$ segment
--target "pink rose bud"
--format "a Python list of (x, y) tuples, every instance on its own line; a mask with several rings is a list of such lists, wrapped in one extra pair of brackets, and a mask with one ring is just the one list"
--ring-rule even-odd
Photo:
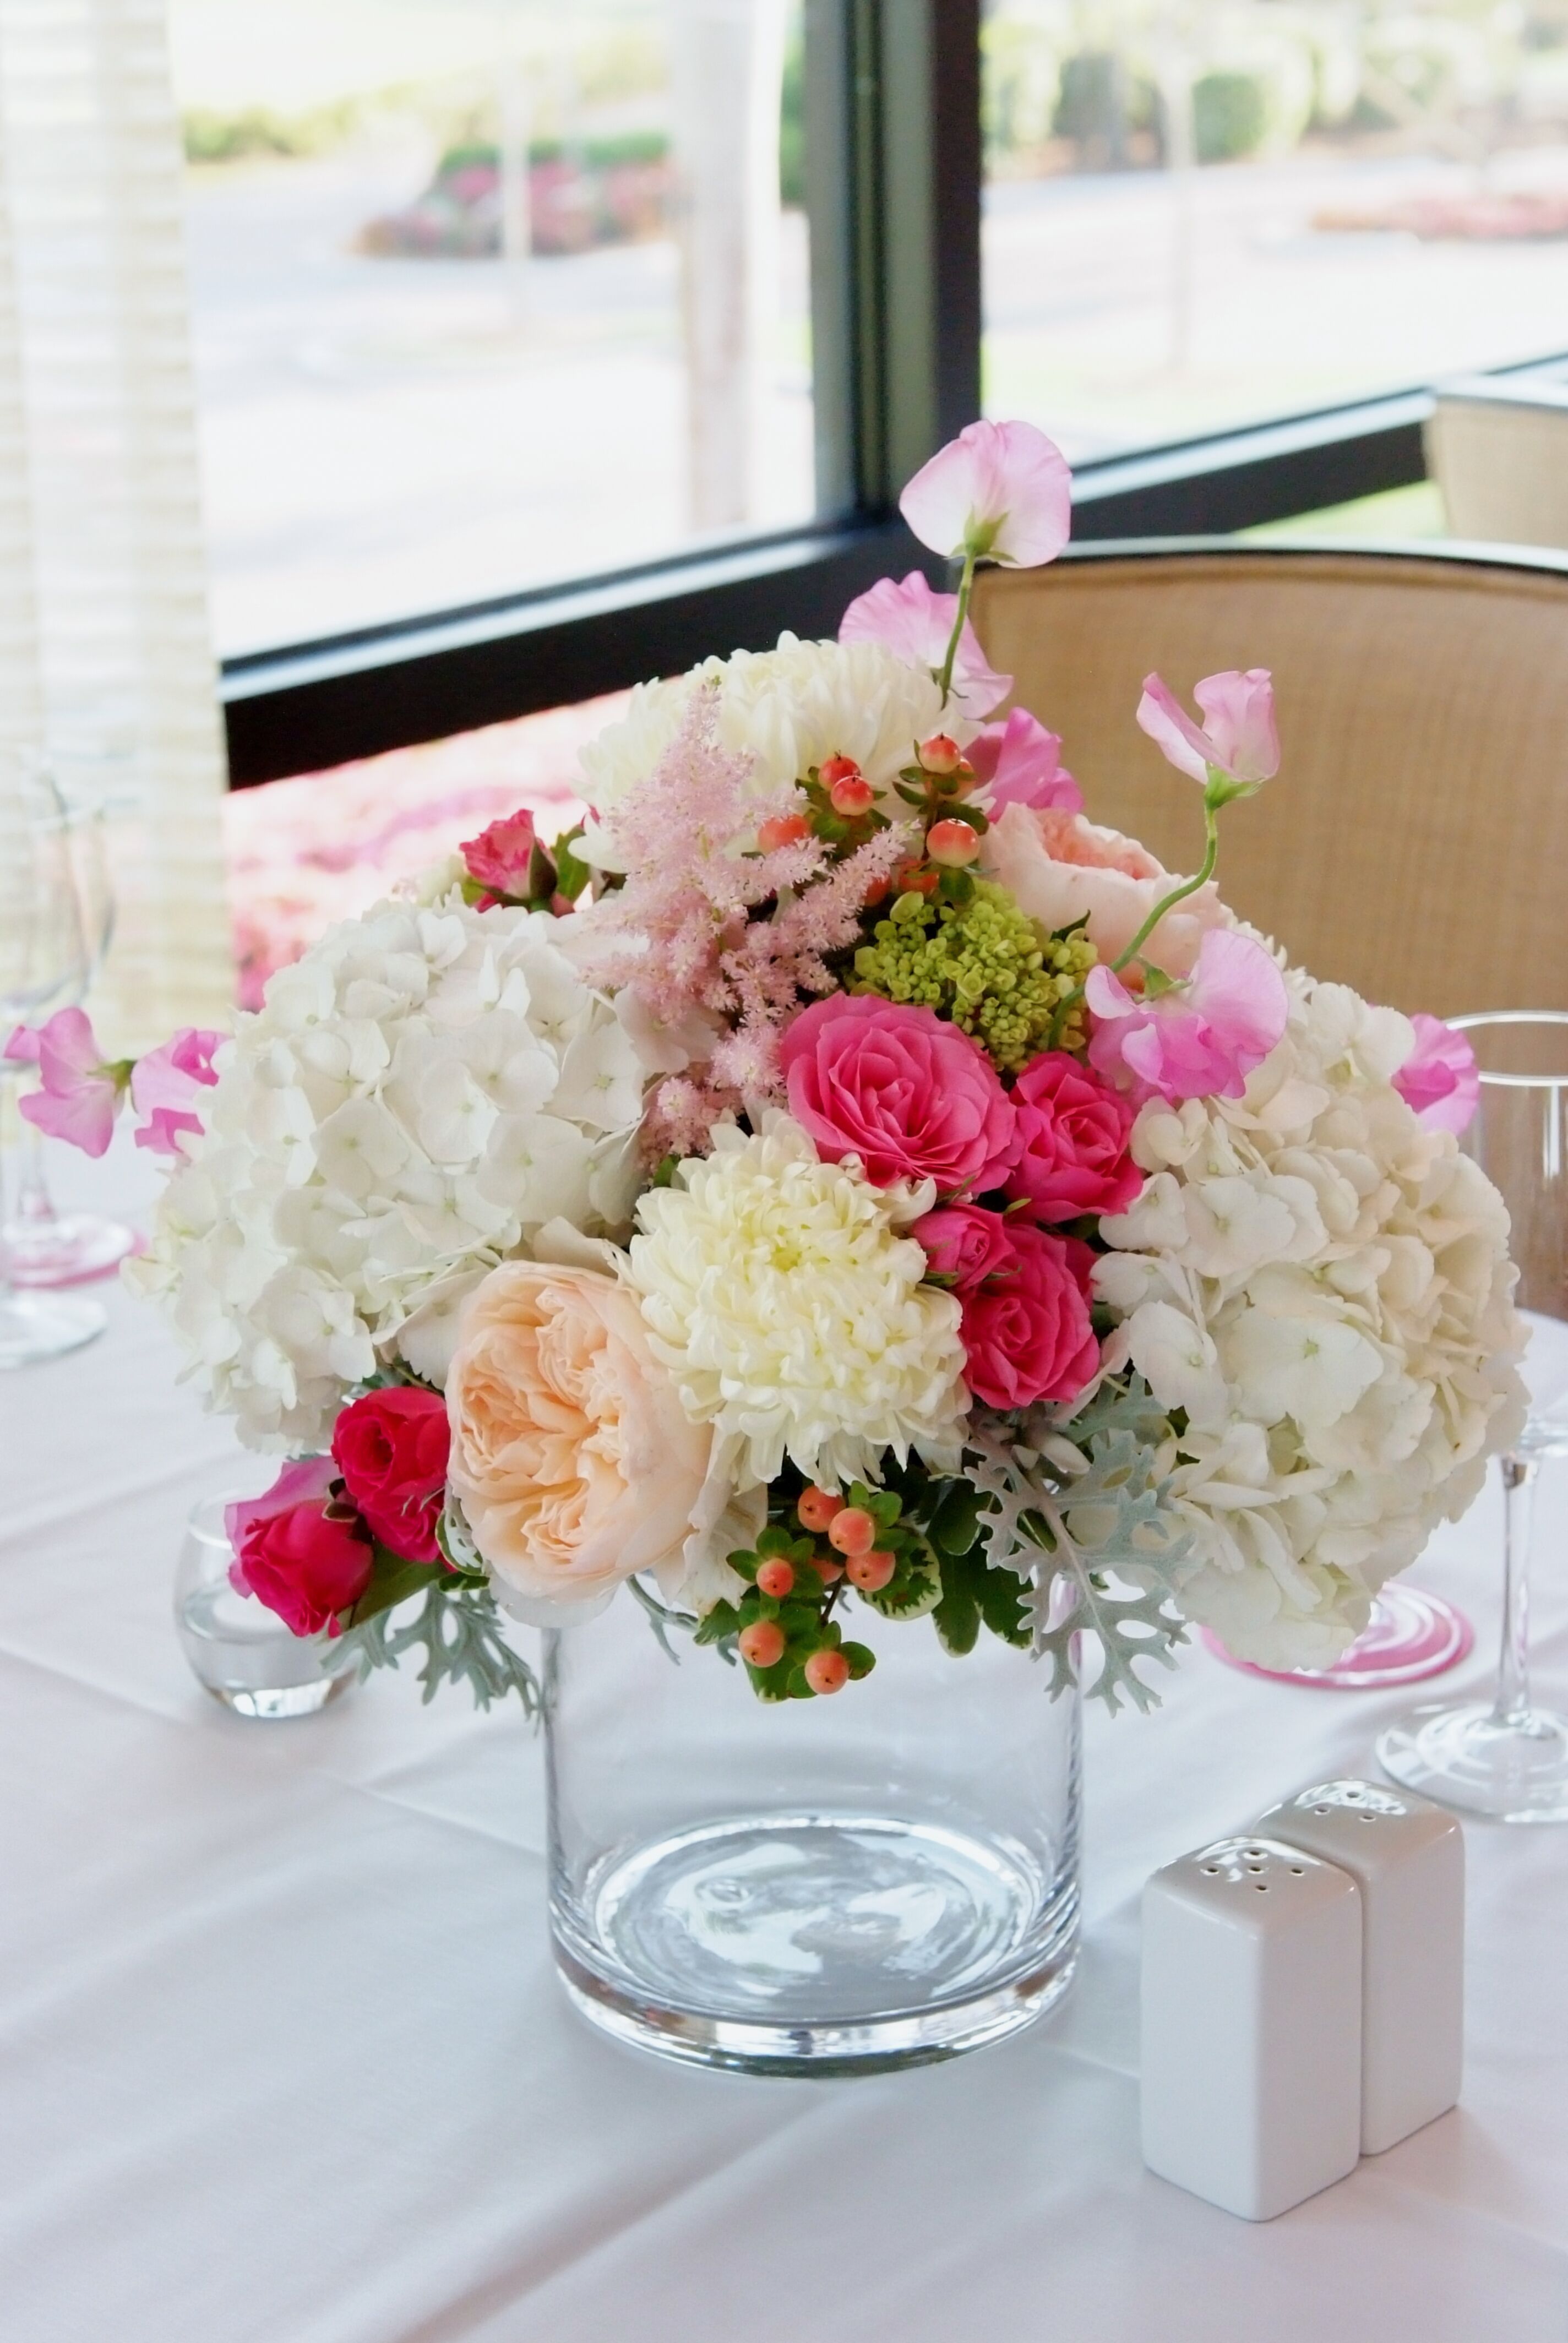
[(437, 1565), (446, 1561), (435, 1534), (445, 1503), (451, 1436), (446, 1403), (441, 1394), (414, 1386), (393, 1386), (369, 1392), (342, 1409), (334, 1430), (331, 1453), (349, 1494), (377, 1538), (393, 1553), (410, 1562)]
[(1013, 1221), (1006, 1225), (1013, 1257), (1009, 1266), (961, 1298), (967, 1383), (975, 1398), (998, 1408), (1015, 1409), (1040, 1401), (1065, 1402), (1077, 1398), (1099, 1370), (1099, 1349), (1091, 1321), (1088, 1287), (1093, 1256), (1088, 1246)]
[(1011, 1266), (1014, 1257), (1008, 1222), (998, 1212), (978, 1205), (960, 1203), (940, 1207), (913, 1222), (910, 1232), (926, 1252), (930, 1272), (951, 1279), (960, 1296), (981, 1284), (989, 1277)]
[(809, 821), (799, 813), (769, 818), (759, 824), (757, 835), (759, 847), (763, 853), (770, 853), (804, 840), (811, 834)]
[(530, 868), (537, 840), (532, 814), (525, 808), (491, 823), (480, 835), (458, 846), (471, 880), (502, 896), (523, 896), (528, 893)]
[(963, 758), (957, 742), (946, 734), (939, 733), (930, 737), (920, 744), (918, 754), (920, 763), (926, 771), (937, 776), (945, 776), (957, 770)]
[(980, 422), (971, 424), (927, 462), (908, 484), (900, 500), (900, 508), (917, 538), (945, 557), (985, 557), (1008, 566), (1034, 567), (1054, 559), (1067, 541), (1070, 526), (1070, 472), (1058, 447), (1037, 427), (1026, 422)]
[(945, 868), (961, 869), (975, 860), (980, 850), (980, 838), (970, 823), (955, 819), (937, 822), (927, 834), (927, 851), (931, 860)]
[(362, 1523), (332, 1507), (331, 1489), (337, 1469), (330, 1458), (319, 1457), (286, 1464), (267, 1494), (227, 1507), (225, 1525), (236, 1555), (228, 1574), (237, 1592), (253, 1596), (277, 1614), (296, 1636), (340, 1632), (340, 1614), (352, 1607), (367, 1586), (374, 1568), (374, 1551)]
[(1134, 1117), (1132, 1105), (1093, 1071), (1066, 1051), (1043, 1051), (1021, 1070), (1011, 1091), (1021, 1144), (1005, 1191), (1010, 1198), (1027, 1204), (1032, 1216), (1044, 1222), (1070, 1222), (1087, 1215), (1125, 1212), (1142, 1189), (1144, 1176), (1128, 1152)]

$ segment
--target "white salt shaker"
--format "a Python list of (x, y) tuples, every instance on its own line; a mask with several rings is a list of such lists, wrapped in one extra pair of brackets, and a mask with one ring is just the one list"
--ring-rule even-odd
[(1169, 1865), (1148, 1882), (1143, 1896), (1141, 2097), (1143, 2158), (1152, 2171), (1242, 2218), (1268, 2220), (1348, 2174), (1357, 2164), (1361, 2142), (1362, 1917), (1359, 1891), (1348, 1873), (1273, 1836), (1227, 1838)]
[(1351, 1778), (1319, 1784), (1268, 1810), (1255, 1825), (1259, 1831), (1337, 1865), (1354, 1878), (1362, 1895), (1363, 1980), (1362, 2148), (1377, 2155), (1454, 2106), (1460, 2092), (1462, 2056), (1464, 1854), (1462, 1832), (1452, 1814), (1412, 1794)]

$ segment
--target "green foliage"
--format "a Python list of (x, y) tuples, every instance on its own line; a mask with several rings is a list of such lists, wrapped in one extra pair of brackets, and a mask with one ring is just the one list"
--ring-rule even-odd
[(424, 1654), (417, 1677), (427, 1704), (444, 1684), (467, 1684), (477, 1707), (487, 1710), (493, 1703), (515, 1694), (530, 1721), (541, 1714), (542, 1691), (533, 1672), (506, 1641), (499, 1611), (487, 1587), (447, 1572), (425, 1572), (425, 1592), (417, 1614), (394, 1625), (391, 1607), (383, 1607), (348, 1628), (339, 1639), (317, 1638), (324, 1662), (337, 1664), (347, 1656), (356, 1662), (361, 1682), (377, 1668), (396, 1665), (411, 1651)]
[(1254, 153), (1263, 143), (1269, 125), (1268, 89), (1258, 75), (1233, 71), (1213, 71), (1195, 80), (1191, 93), (1194, 150), (1199, 163), (1233, 161)]

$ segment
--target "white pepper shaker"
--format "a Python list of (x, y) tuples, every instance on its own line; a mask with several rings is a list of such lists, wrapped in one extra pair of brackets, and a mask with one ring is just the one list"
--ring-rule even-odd
[(1143, 1896), (1141, 2097), (1143, 2159), (1160, 2176), (1245, 2219), (1270, 2219), (1348, 2174), (1357, 2165), (1361, 2135), (1362, 1930), (1360, 1893), (1347, 1872), (1270, 1835), (1224, 1839), (1165, 1866), (1148, 1882)]
[(1453, 2107), (1460, 2093), (1462, 2059), (1464, 1856), (1462, 1832), (1455, 1816), (1412, 1793), (1354, 1779), (1337, 1779), (1309, 1787), (1260, 1816), (1257, 1830), (1335, 1864), (1354, 1877), (1362, 1895), (1363, 1980), (1362, 2152), (1377, 2155)]

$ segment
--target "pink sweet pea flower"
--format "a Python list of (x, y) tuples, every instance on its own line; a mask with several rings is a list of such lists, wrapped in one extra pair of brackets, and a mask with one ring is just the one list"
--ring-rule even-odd
[[(906, 662), (940, 673), (957, 614), (958, 596), (935, 592), (920, 571), (912, 571), (900, 581), (884, 578), (849, 604), (840, 623), (838, 639), (842, 645), (869, 640), (879, 642)], [(971, 624), (966, 620), (957, 649), (949, 700), (961, 717), (978, 722), (1008, 696), (1013, 679), (990, 669)]]
[(1418, 1012), (1411, 1020), (1416, 1034), (1416, 1050), (1392, 1077), (1392, 1085), (1427, 1128), (1462, 1133), (1473, 1119), (1480, 1099), (1480, 1080), (1473, 1048), (1465, 1035), (1429, 1014)]
[(1132, 995), (1104, 963), (1089, 970), (1084, 997), (1097, 1021), (1088, 1048), (1091, 1063), (1140, 1105), (1151, 1098), (1241, 1097), (1248, 1077), (1283, 1037), (1289, 1003), (1282, 974), (1267, 950), (1236, 930), (1217, 929), (1204, 933), (1191, 978), (1151, 999)]
[(526, 808), (492, 822), (480, 835), (459, 845), (469, 877), (477, 883), (501, 896), (524, 896), (529, 892), (529, 873), (537, 838), (532, 815)]
[(131, 1061), (106, 1061), (86, 1014), (77, 1007), (60, 1010), (32, 1033), (18, 1026), (6, 1042), (5, 1056), (15, 1062), (37, 1064), (41, 1087), (19, 1101), (20, 1113), (44, 1134), (64, 1140), (93, 1157), (102, 1157), (110, 1144), (115, 1121), (131, 1073)]
[(186, 1152), (180, 1143), (181, 1133), (200, 1137), (205, 1126), (193, 1110), (200, 1091), (217, 1082), (212, 1057), (225, 1038), (220, 1032), (200, 1029), (183, 1029), (163, 1046), (138, 1060), (129, 1078), (134, 1111), (146, 1119), (135, 1134), (136, 1145), (176, 1157)]
[(1012, 803), (1034, 809), (1059, 809), (1072, 813), (1082, 810), (1082, 794), (1073, 776), (1060, 763), (1060, 739), (1023, 709), (1013, 709), (1002, 723), (987, 726), (969, 746), (966, 754), (984, 789), (983, 807), (994, 820)]
[(1070, 471), (1060, 450), (1040, 430), (1027, 422), (993, 423), (974, 422), (929, 460), (907, 485), (900, 500), (900, 508), (916, 538), (943, 556), (986, 558), (1008, 566), (1036, 567), (1054, 559), (1067, 542), (1070, 527)]
[(1249, 792), (1277, 773), (1281, 759), (1270, 670), (1224, 671), (1197, 682), (1193, 694), (1207, 720), (1206, 729), (1197, 726), (1157, 673), (1146, 677), (1136, 720), (1174, 766), (1206, 785), (1210, 768), (1217, 768)]

